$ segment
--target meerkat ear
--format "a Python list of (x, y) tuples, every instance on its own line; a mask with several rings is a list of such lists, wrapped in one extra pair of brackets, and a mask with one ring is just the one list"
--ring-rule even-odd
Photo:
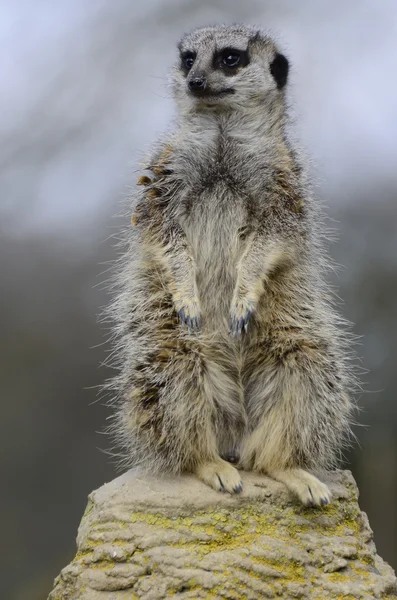
[(276, 82), (278, 89), (282, 89), (286, 85), (288, 76), (289, 67), (289, 63), (287, 59), (284, 55), (277, 52), (273, 60), (270, 65), (270, 71)]

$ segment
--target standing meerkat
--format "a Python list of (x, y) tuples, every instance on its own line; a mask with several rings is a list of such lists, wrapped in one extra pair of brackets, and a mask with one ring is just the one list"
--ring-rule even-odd
[(323, 275), (328, 264), (321, 245), (321, 215), (309, 191), (300, 160), (288, 137), (285, 92), (289, 62), (266, 33), (244, 26), (200, 28), (184, 36), (179, 45), (180, 58), (172, 73), (172, 87), (178, 110), (176, 128), (159, 143), (148, 165), (149, 173), (138, 180), (141, 187), (118, 279), (119, 291), (109, 311), (116, 322), (114, 353), (120, 373), (112, 382), (117, 407), (113, 428), (128, 466), (139, 466), (156, 473), (192, 472), (214, 489), (238, 494), (243, 488), (238, 468), (264, 473), (286, 485), (307, 506), (328, 504), (331, 492), (314, 474), (333, 467), (350, 433), (352, 375), (348, 363), (347, 335), (339, 330), (341, 320), (333, 310)]

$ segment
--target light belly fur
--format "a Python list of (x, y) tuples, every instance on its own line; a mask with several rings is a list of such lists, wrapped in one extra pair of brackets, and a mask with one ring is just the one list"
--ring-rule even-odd
[(203, 321), (213, 332), (217, 329), (224, 329), (228, 321), (231, 302), (237, 275), (237, 262), (242, 250), (239, 229), (244, 224), (245, 212), (242, 199), (223, 187), (219, 189), (204, 192), (195, 204), (184, 226), (189, 244), (192, 250), (196, 268), (196, 279)]

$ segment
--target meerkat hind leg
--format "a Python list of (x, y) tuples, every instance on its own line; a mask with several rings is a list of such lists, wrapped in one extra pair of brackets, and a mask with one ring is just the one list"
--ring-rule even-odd
[(229, 463), (219, 457), (217, 460), (206, 462), (198, 466), (196, 470), (196, 475), (205, 483), (217, 491), (233, 493), (240, 493), (243, 488), (241, 477), (237, 469)]
[(272, 470), (268, 471), (268, 475), (274, 479), (285, 484), (288, 489), (298, 497), (305, 506), (319, 506), (329, 504), (331, 499), (330, 489), (315, 476), (300, 468), (294, 468), (283, 470)]

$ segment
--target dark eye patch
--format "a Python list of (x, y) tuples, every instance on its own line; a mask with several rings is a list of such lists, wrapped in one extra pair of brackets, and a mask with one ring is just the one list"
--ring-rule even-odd
[(186, 73), (189, 72), (193, 65), (195, 61), (197, 55), (196, 52), (190, 51), (186, 51), (181, 53), (181, 67)]
[(247, 50), (242, 50), (231, 48), (226, 48), (215, 52), (213, 62), (214, 68), (223, 69), (226, 74), (230, 75), (234, 75), (239, 68), (247, 66), (249, 63), (249, 56)]

